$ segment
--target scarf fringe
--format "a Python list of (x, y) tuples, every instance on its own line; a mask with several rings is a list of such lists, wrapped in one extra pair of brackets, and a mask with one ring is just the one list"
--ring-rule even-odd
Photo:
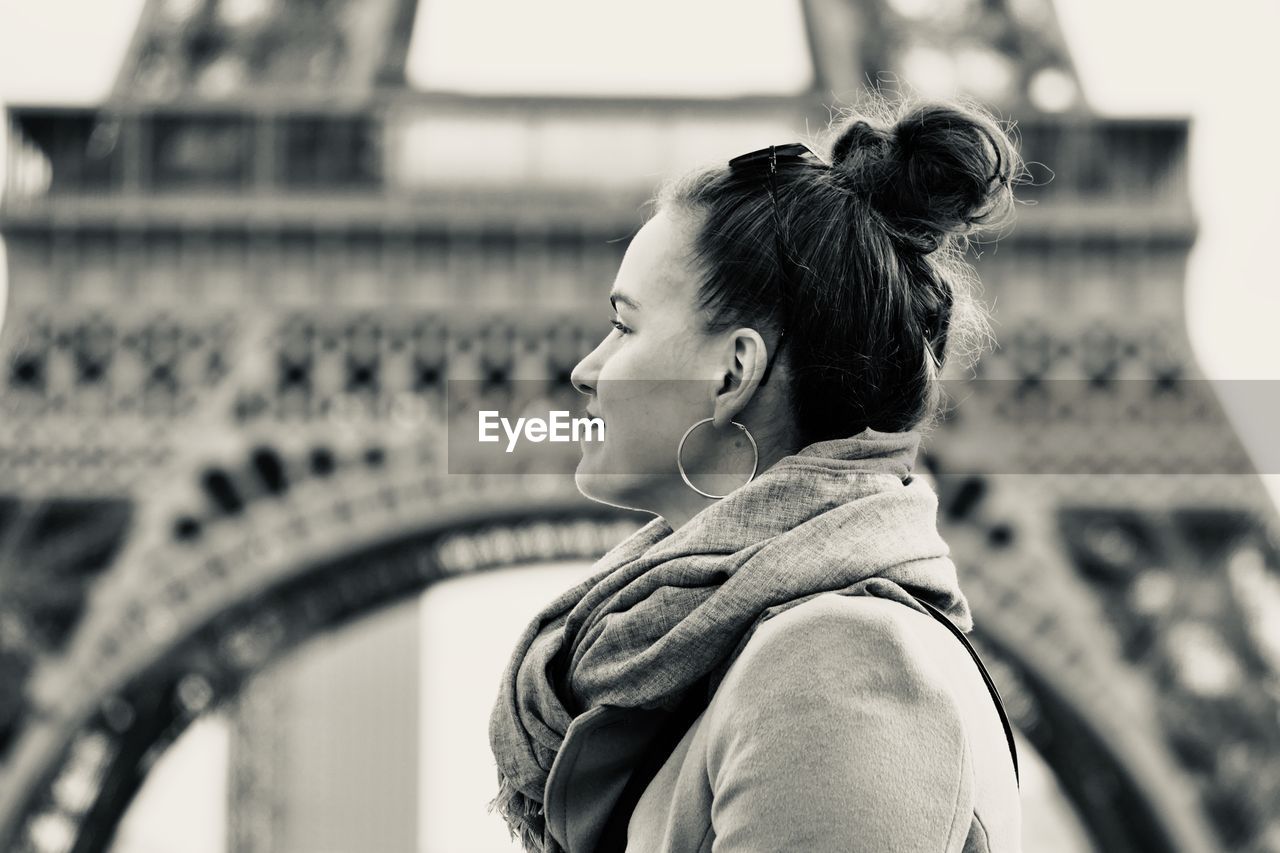
[(519, 842), (528, 853), (564, 853), (558, 843), (546, 832), (545, 817), (542, 804), (530, 798), (509, 782), (506, 777), (499, 774), (499, 792), (488, 804), (487, 812), (492, 813), (496, 810), (506, 822), (512, 839), (519, 838)]

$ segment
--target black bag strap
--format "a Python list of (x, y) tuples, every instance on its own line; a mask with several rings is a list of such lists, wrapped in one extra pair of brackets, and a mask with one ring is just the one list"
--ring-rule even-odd
[(948, 628), (962, 642), (977, 665), (995, 704), (1004, 729), (1013, 764), (1016, 784), (1020, 789), (1020, 781), (1016, 748), (1011, 726), (997, 689), (979, 655), (963, 632), (958, 629), (944, 613), (935, 606), (913, 594), (913, 598), (925, 607), (927, 611)]

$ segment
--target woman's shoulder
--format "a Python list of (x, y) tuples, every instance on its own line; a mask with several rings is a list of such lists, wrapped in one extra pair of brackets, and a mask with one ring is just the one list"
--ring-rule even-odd
[[(866, 841), (868, 849), (923, 849), (960, 849), (974, 806), (974, 765), (963, 719), (947, 680), (930, 657), (932, 618), (901, 603), (874, 597), (822, 594), (762, 622), (728, 670), (715, 693), (705, 719), (707, 772), (720, 809), (716, 833), (746, 826), (740, 834), (753, 839), (773, 825), (791, 826), (784, 814), (803, 814), (825, 845), (778, 843), (770, 849), (842, 849)], [(776, 815), (759, 816), (775, 800), (782, 802)]]
[[(863, 685), (877, 690), (886, 687), (875, 675), (891, 672), (902, 685), (934, 684), (941, 689), (949, 679), (937, 662), (953, 659), (957, 649), (967, 656), (958, 640), (930, 616), (899, 602), (878, 596), (831, 593), (820, 594), (760, 623), (721, 684), (731, 689), (742, 689), (746, 682), (776, 677), (805, 682), (794, 686), (802, 690), (820, 689), (826, 675), (838, 678), (836, 686)], [(850, 682), (846, 676), (858, 673), (862, 676)]]
[(780, 736), (800, 735), (819, 740), (844, 740), (877, 731), (883, 742), (911, 737), (918, 746), (928, 741), (932, 754), (921, 753), (921, 760), (948, 753), (958, 764), (967, 748), (966, 732), (979, 702), (991, 702), (974, 691), (986, 689), (961, 643), (931, 617), (899, 602), (875, 596), (850, 596), (834, 593), (818, 595), (761, 623), (723, 677), (706, 712), (710, 735), (726, 743), (742, 737), (744, 732), (777, 730)]
[(762, 724), (766, 718), (786, 717), (790, 726), (809, 719), (816, 728), (810, 734), (840, 737), (875, 720), (906, 716), (928, 721), (934, 730), (962, 731), (961, 711), (956, 700), (956, 675), (945, 671), (959, 660), (953, 656), (961, 644), (931, 617), (896, 601), (870, 596), (849, 596), (831, 592), (817, 596), (760, 623), (724, 675), (707, 710), (707, 721), (713, 731), (729, 731)]

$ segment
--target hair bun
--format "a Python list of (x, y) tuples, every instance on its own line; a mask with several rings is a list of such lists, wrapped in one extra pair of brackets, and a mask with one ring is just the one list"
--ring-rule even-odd
[(891, 127), (876, 126), (864, 119), (856, 119), (840, 130), (832, 149), (832, 162), (887, 222), (894, 237), (922, 252), (932, 252), (953, 236), (961, 236), (1003, 220), (1012, 206), (1012, 186), (1019, 160), (1011, 141), (991, 118), (979, 111), (948, 104), (923, 104), (902, 110)]
[(846, 169), (855, 169), (868, 159), (876, 160), (881, 159), (895, 142), (894, 134), (890, 131), (874, 126), (862, 118), (852, 122), (844, 129), (834, 143), (831, 156), (832, 163)]

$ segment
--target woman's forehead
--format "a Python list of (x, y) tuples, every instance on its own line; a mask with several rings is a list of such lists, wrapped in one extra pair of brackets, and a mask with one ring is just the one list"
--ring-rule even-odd
[(615, 290), (633, 298), (645, 310), (663, 304), (688, 302), (695, 282), (691, 250), (692, 229), (686, 217), (664, 210), (659, 212), (644, 225), (631, 241), (618, 273)]

